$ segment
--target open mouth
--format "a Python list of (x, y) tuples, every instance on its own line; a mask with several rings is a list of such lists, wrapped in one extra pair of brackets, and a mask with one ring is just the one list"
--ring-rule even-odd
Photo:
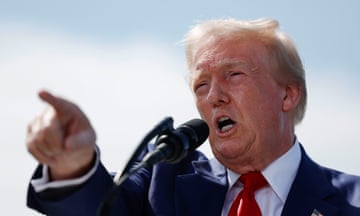
[(232, 129), (235, 123), (231, 118), (227, 117), (223, 117), (219, 119), (217, 123), (218, 124), (218, 128), (222, 134), (223, 133), (224, 133), (230, 130), (231, 130), (231, 127)]

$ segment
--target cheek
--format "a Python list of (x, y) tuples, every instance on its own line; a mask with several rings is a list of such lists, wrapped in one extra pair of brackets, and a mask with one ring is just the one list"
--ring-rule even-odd
[(211, 125), (212, 119), (212, 113), (210, 105), (207, 103), (196, 101), (196, 105), (198, 112), (203, 120), (208, 124), (210, 132), (209, 139), (213, 133), (214, 128), (212, 128), (212, 123)]
[(202, 100), (196, 100), (196, 106), (199, 113), (201, 117), (206, 121), (209, 116), (209, 112), (210, 110), (209, 105)]
[(244, 134), (243, 128), (247, 130), (247, 132), (251, 131), (258, 130), (263, 126), (263, 122), (268, 116), (267, 112), (269, 112), (269, 107), (265, 101), (267, 99), (263, 97), (263, 95), (255, 89), (245, 91), (243, 90), (241, 94), (237, 94), (234, 99), (236, 108), (236, 113), (239, 122), (242, 127), (241, 133)]
[(246, 122), (247, 126), (256, 131), (265, 131), (274, 126), (276, 127), (276, 125), (279, 120), (278, 118), (281, 111), (281, 100), (276, 95), (272, 94), (264, 94), (261, 92), (256, 93), (258, 94), (249, 95), (246, 100), (243, 101), (242, 106), (243, 109), (242, 112), (245, 123)]

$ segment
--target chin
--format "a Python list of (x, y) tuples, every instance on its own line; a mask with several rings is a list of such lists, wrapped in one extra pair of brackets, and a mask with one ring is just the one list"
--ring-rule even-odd
[(239, 155), (238, 150), (239, 147), (237, 146), (233, 146), (233, 144), (227, 143), (220, 143), (222, 144), (218, 144), (214, 146), (213, 145), (212, 151), (213, 149), (214, 154), (218, 155), (222, 157), (233, 158), (238, 156)]
[(233, 160), (246, 155), (249, 154), (250, 148), (251, 145), (241, 145), (238, 139), (236, 140), (231, 140), (220, 142), (214, 142), (211, 146), (213, 153), (219, 157), (226, 159)]

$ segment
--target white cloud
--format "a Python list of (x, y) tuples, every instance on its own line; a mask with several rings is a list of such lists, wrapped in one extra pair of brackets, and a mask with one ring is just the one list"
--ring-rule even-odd
[(360, 104), (358, 92), (360, 87), (354, 85), (356, 78), (350, 71), (346, 71), (331, 69), (326, 70), (323, 68), (312, 68), (308, 70), (308, 84), (309, 100), (307, 112), (304, 121), (298, 128), (298, 134), (305, 147), (313, 159), (324, 165), (339, 169), (351, 173), (360, 174), (360, 169), (358, 165), (359, 161), (358, 155), (360, 151), (360, 138), (357, 134), (359, 129), (358, 124), (360, 121)]
[[(166, 44), (156, 41), (137, 41), (115, 44), (102, 44), (83, 41), (79, 38), (73, 38), (68, 36), (49, 33), (43, 30), (17, 28), (2, 25), (0, 29), (0, 77), (0, 97), (3, 101), (2, 106), (0, 129), (3, 133), (0, 140), (4, 147), (1, 156), (3, 170), (9, 170), (8, 164), (12, 164), (12, 168), (17, 174), (12, 174), (0, 185), (2, 194), (13, 194), (4, 210), (15, 215), (29, 215), (29, 210), (25, 208), (19, 210), (18, 205), (23, 206), (24, 202), (27, 183), (36, 163), (26, 151), (25, 144), (26, 124), (42, 111), (45, 106), (36, 96), (39, 89), (44, 88), (70, 99), (78, 103), (88, 115), (97, 131), (98, 137), (98, 143), (102, 150), (102, 156), (106, 165), (112, 170), (120, 169), (138, 143), (151, 128), (166, 116), (174, 116), (174, 126), (197, 116), (192, 100), (192, 96), (188, 88), (184, 77), (185, 65), (175, 50), (179, 47)], [(13, 211), (23, 211), (17, 213)]]

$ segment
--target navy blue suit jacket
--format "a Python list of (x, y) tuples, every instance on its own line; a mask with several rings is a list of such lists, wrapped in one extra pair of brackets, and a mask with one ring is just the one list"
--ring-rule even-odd
[[(124, 183), (110, 215), (128, 215), (187, 216), (197, 215), (220, 216), (228, 186), (226, 168), (215, 160), (209, 160), (199, 152), (194, 152), (177, 164), (159, 164), (150, 169), (143, 169)], [(346, 174), (319, 166), (308, 157), (302, 148), (302, 157), (298, 172), (291, 188), (282, 213), (283, 216), (310, 216), (315, 209), (325, 216), (360, 216), (360, 177)], [(48, 215), (58, 215), (75, 216), (83, 215), (90, 216), (95, 214), (97, 208), (112, 184), (112, 177), (101, 164), (94, 176), (81, 186), (64, 190), (50, 190), (36, 194), (30, 184), (28, 194), (28, 206)], [(34, 173), (34, 178), (38, 177), (40, 170)]]

